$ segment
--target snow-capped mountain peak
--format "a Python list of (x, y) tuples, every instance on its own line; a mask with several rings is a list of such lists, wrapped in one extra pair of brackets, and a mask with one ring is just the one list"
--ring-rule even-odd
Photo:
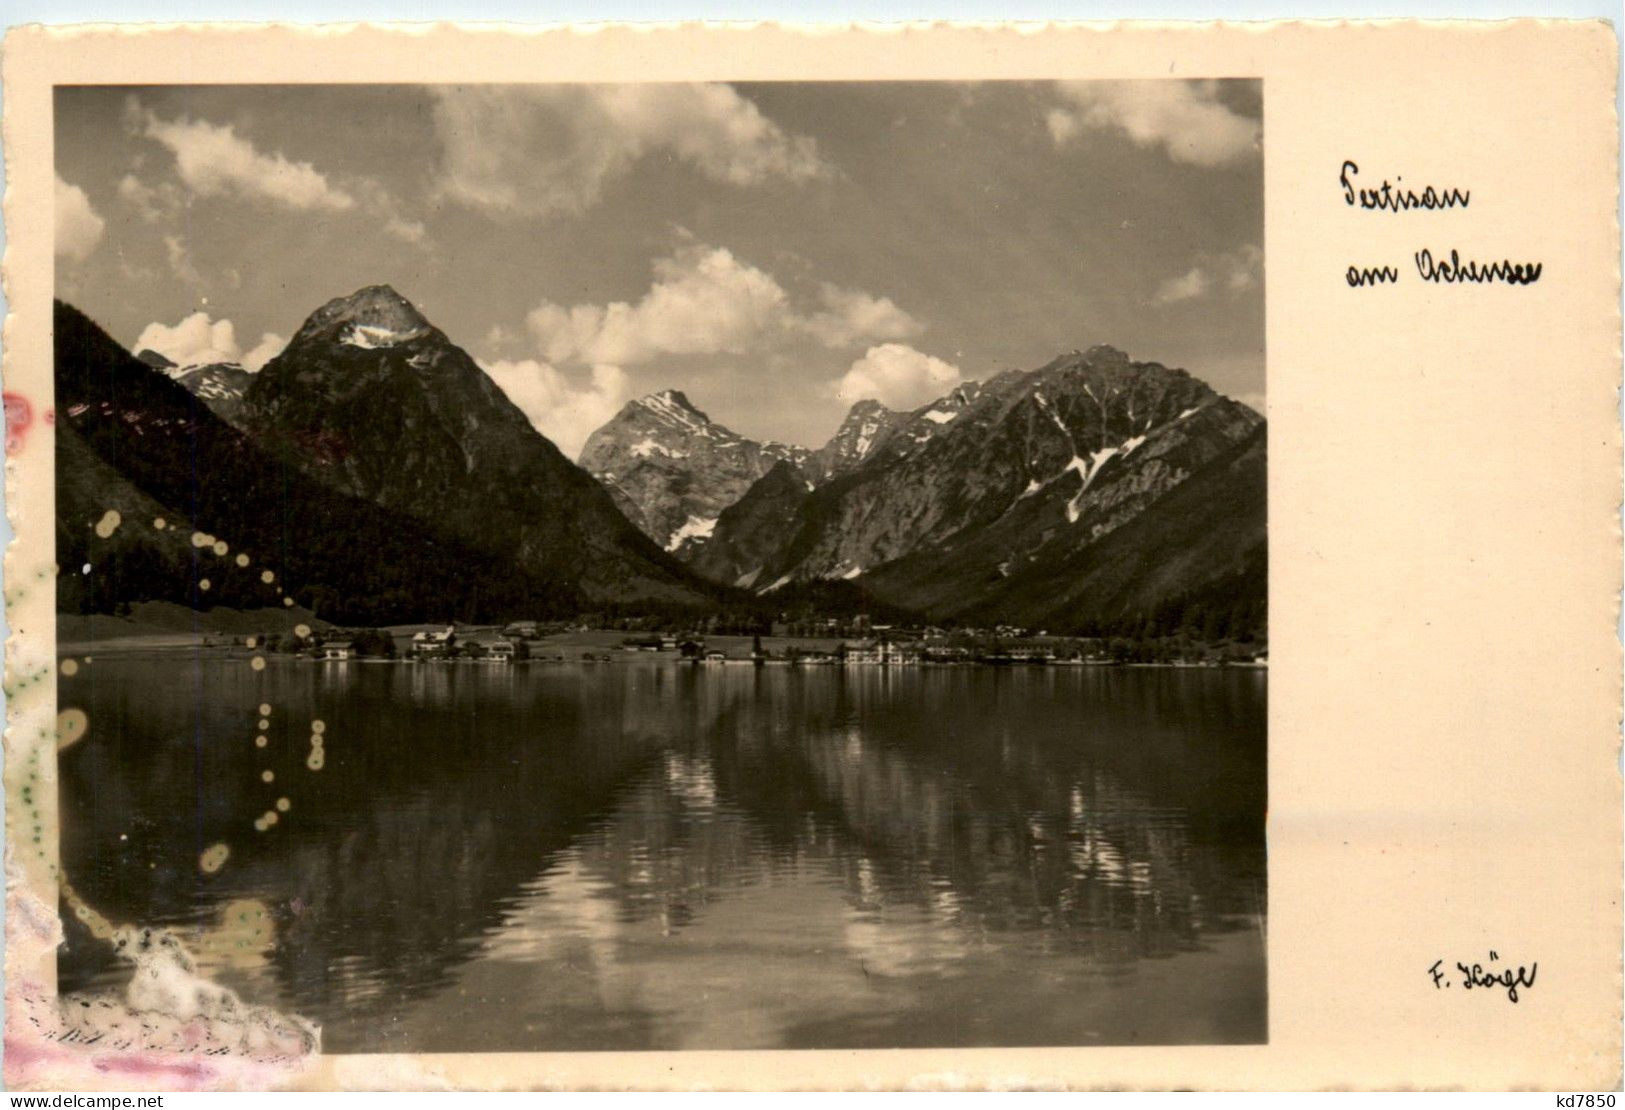
[(224, 421), (235, 426), (239, 421), (244, 395), (253, 377), (252, 372), (235, 362), (227, 362), (181, 365), (152, 349), (143, 349), (135, 354), (138, 361), (176, 381)]
[(604, 483), (624, 513), (659, 545), (683, 558), (691, 557), (709, 538), (717, 516), (780, 459), (801, 467), (811, 454), (806, 449), (772, 441), (758, 442), (715, 422), (680, 390), (666, 389), (632, 401), (587, 440), (579, 458), (580, 464)]

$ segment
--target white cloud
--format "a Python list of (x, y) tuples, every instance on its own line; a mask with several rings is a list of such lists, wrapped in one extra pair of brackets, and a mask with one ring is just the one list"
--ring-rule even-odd
[(186, 317), (171, 327), (155, 322), (148, 325), (141, 333), (132, 349), (138, 353), (145, 348), (163, 355), (179, 366), (238, 361), (241, 353), (236, 340), (234, 326), (230, 320), (212, 321), (208, 314), (200, 311)]
[(133, 263), (121, 255), (118, 259), (118, 267), (121, 278), (127, 283), (143, 283), (150, 284), (160, 280), (159, 274), (151, 268)]
[(738, 260), (726, 249), (690, 245), (654, 264), (656, 281), (638, 303), (615, 302), (606, 306), (578, 305), (568, 309), (552, 303), (542, 304), (527, 316), (528, 326), (550, 360), (616, 364), (644, 362), (660, 354), (737, 353), (754, 349), (788, 312), (787, 295), (770, 274)]
[(248, 371), (257, 372), (268, 362), (282, 352), (288, 344), (288, 339), (272, 333), (264, 333), (259, 343), (242, 356), (241, 363)]
[(1209, 291), (1212, 283), (1207, 271), (1197, 265), (1183, 275), (1162, 281), (1152, 299), (1159, 304), (1169, 304), (1202, 297)]
[(175, 156), (177, 171), (182, 181), (201, 197), (231, 194), (275, 203), (297, 211), (343, 210), (355, 207), (355, 197), (335, 186), (308, 162), (292, 162), (279, 153), (264, 155), (248, 141), (236, 135), (233, 127), (192, 119), (164, 120), (149, 111), (144, 114), (143, 134), (167, 147)]
[(820, 289), (820, 297), (825, 309), (807, 317), (803, 327), (824, 345), (833, 348), (845, 347), (881, 339), (901, 339), (917, 336), (924, 327), (887, 297), (877, 297), (858, 290), (846, 289), (826, 282)]
[(482, 368), (541, 433), (551, 440), (566, 456), (575, 459), (591, 433), (610, 420), (631, 397), (626, 374), (616, 365), (594, 365), (583, 381), (580, 375), (568, 375), (546, 363), (528, 359), (517, 361), (501, 360), (481, 363)]
[(649, 85), (559, 85), (524, 87), (457, 87), (437, 89), (433, 117), (441, 148), (439, 192), (459, 202), (501, 213), (529, 215), (575, 214), (595, 204), (607, 182), (627, 172), (640, 157), (658, 154), (683, 161), (714, 180), (747, 187), (775, 178), (798, 182), (828, 172), (810, 138), (788, 134), (730, 86), (719, 84)]
[(251, 371), (257, 371), (286, 346), (286, 340), (271, 333), (265, 333), (253, 349), (244, 355), (237, 341), (234, 324), (229, 319), (213, 320), (207, 313), (200, 311), (187, 316), (172, 326), (156, 322), (148, 324), (131, 348), (136, 354), (147, 348), (161, 354), (180, 367), (224, 363), (238, 363)]
[(873, 398), (892, 409), (909, 410), (941, 396), (963, 380), (962, 372), (953, 365), (903, 344), (888, 343), (870, 348), (863, 357), (854, 362), (835, 387), (836, 396), (847, 402)]
[(190, 252), (184, 241), (177, 235), (165, 235), (163, 239), (170, 268), (176, 277), (187, 284), (198, 286), (203, 285), (203, 279), (192, 260)]
[(119, 182), (118, 195), (121, 200), (135, 209), (138, 215), (144, 222), (154, 223), (178, 210), (182, 203), (177, 187), (172, 182), (164, 182), (152, 187), (133, 174), (126, 174)]
[(427, 237), (427, 227), (420, 221), (411, 219), (404, 215), (400, 204), (390, 192), (374, 179), (362, 178), (347, 183), (355, 193), (360, 210), (379, 222), (384, 234), (413, 245), (423, 246)]
[(1221, 286), (1232, 294), (1243, 292), (1258, 285), (1263, 258), (1262, 249), (1253, 244), (1246, 244), (1217, 256), (1206, 256), (1184, 274), (1162, 282), (1153, 295), (1154, 304), (1169, 304), (1204, 297)]
[(636, 303), (564, 306), (547, 302), (529, 312), (526, 323), (544, 355), (554, 362), (637, 364), (665, 355), (759, 352), (798, 336), (809, 336), (832, 348), (917, 334), (922, 327), (889, 299), (825, 284), (818, 295), (822, 307), (809, 313), (795, 308), (788, 293), (771, 274), (739, 259), (726, 249), (690, 242), (654, 264), (655, 282)]
[(485, 336), (484, 345), (486, 350), (496, 352), (509, 352), (520, 345), (522, 337), (513, 330), (500, 323), (491, 325)]
[(1172, 160), (1210, 168), (1241, 159), (1257, 151), (1262, 129), (1258, 120), (1234, 112), (1217, 98), (1218, 85), (1210, 81), (1143, 80), (1131, 81), (1061, 82), (1056, 88), (1066, 104), (1050, 111), (1045, 121), (1056, 145), (1065, 145), (1087, 129), (1116, 129), (1141, 146), (1161, 146)]
[(92, 253), (103, 237), (105, 229), (105, 220), (96, 213), (84, 191), (56, 176), (55, 181), (55, 255), (75, 261), (82, 261)]
[[(126, 118), (133, 132), (161, 143), (175, 155), (177, 175), (192, 195), (208, 197), (230, 195), (268, 203), (294, 211), (354, 211), (374, 218), (385, 235), (416, 245), (424, 244), (428, 231), (423, 223), (406, 217), (394, 196), (373, 178), (353, 177), (337, 183), (308, 163), (290, 161), (280, 153), (264, 154), (230, 126), (190, 119), (164, 120), (132, 98), (126, 103)], [(132, 173), (121, 178), (117, 193), (145, 222), (152, 223), (175, 216), (189, 199), (173, 181), (149, 184)]]
[(1083, 130), (1083, 123), (1075, 112), (1060, 108), (1050, 110), (1046, 117), (1046, 124), (1050, 132), (1052, 139), (1057, 146), (1062, 146), (1078, 136)]
[(421, 221), (408, 220), (398, 216), (390, 216), (385, 220), (384, 229), (386, 233), (405, 242), (413, 244), (422, 244), (428, 231)]
[(1226, 288), (1232, 292), (1241, 292), (1252, 288), (1260, 282), (1263, 259), (1262, 248), (1253, 244), (1246, 244), (1221, 257), (1221, 270)]

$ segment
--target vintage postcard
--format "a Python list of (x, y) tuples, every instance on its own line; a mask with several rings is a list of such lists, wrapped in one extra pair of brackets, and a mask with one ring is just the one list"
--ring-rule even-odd
[(17, 1089), (419, 1088), (1365, 1087), (1616, 1088), (1620, 1079), (1619, 257), (1615, 37), (1602, 23), (1486, 25), (20, 29), (5, 42), (7, 515), (6, 1084)]

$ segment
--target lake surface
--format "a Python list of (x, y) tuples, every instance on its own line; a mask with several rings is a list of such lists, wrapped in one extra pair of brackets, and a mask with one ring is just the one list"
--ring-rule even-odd
[[(1256, 671), (1077, 668), (697, 667), (654, 658), (556, 665), (310, 663), (278, 660), (256, 673), (245, 662), (180, 653), (163, 658), (97, 658), (60, 682), (60, 704), (89, 713), (89, 735), (61, 755), (63, 867), (83, 896), (111, 920), (176, 928), (207, 973), (245, 997), (318, 1022), (325, 1052), (505, 1051), (1261, 1042), (1267, 1038), (1265, 939), (1266, 676)], [(130, 970), (72, 921), (58, 965), (62, 991), (122, 989)], [(199, 869), (201, 853), (223, 842), (231, 854), (215, 874)], [(311, 770), (313, 720), (322, 722), (319, 769)]]

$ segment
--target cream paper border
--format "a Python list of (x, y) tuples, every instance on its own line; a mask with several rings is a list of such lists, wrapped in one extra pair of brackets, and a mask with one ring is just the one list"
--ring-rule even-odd
[[(1621, 1075), (1621, 846), (1619, 590), (1620, 379), (1615, 38), (1605, 23), (1519, 23), (641, 28), (593, 29), (184, 27), (13, 31), (4, 54), (7, 234), (5, 388), (50, 406), (52, 83), (414, 82), (1256, 77), (1264, 79), (1271, 582), (1269, 1044), (1245, 1047), (329, 1057), (284, 1083), (302, 1087), (645, 1088), (1139, 1087), (1246, 1088), (1317, 1087), (1617, 1088)], [(52, 562), (52, 432), (38, 421), (8, 465), (7, 508), (19, 537), (8, 558), (9, 798), (35, 753), (52, 770), (54, 617), (50, 589), (28, 586)], [(16, 806), (8, 811), (8, 877), (43, 902), (12, 901), (9, 979), (50, 973), (51, 859), (30, 859)], [(1467, 213), (1362, 213), (1344, 206), (1336, 174), (1345, 157), (1368, 173), (1471, 188)], [(1542, 280), (1531, 287), (1423, 287), (1409, 261), (1419, 247), (1545, 263)], [(1538, 983), (1513, 1006), (1499, 993), (1435, 990), (1425, 971), (1435, 960), (1483, 960), (1492, 947), (1511, 963), (1539, 962)], [(1411, 279), (1392, 289), (1349, 290), (1344, 268), (1389, 260)]]

